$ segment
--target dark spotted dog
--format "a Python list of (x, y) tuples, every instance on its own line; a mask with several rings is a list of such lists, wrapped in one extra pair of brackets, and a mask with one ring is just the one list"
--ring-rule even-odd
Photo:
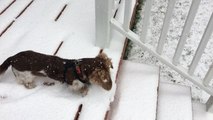
[(76, 59), (63, 59), (56, 56), (47, 55), (31, 51), (24, 51), (17, 54), (6, 59), (0, 67), (0, 74), (4, 73), (10, 65), (12, 66), (12, 70), (19, 83), (23, 84), (26, 88), (30, 89), (36, 87), (34, 80), (36, 76), (45, 76), (58, 81), (66, 83), (70, 86), (73, 90), (81, 92), (84, 95), (86, 95), (88, 91), (88, 85), (92, 84), (96, 84), (99, 85), (106, 90), (110, 90), (112, 86), (112, 83), (110, 73), (110, 68), (113, 68), (112, 65), (111, 59), (107, 57), (107, 55), (101, 50), (98, 55), (94, 58), (85, 58), (74, 60)]

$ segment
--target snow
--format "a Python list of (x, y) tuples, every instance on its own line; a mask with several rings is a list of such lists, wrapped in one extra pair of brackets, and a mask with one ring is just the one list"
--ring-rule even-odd
[(157, 94), (158, 85), (159, 73), (159, 68), (152, 66), (132, 62), (128, 61), (122, 61), (117, 83), (118, 88), (117, 89), (114, 103), (112, 104), (113, 108), (110, 114), (111, 114), (111, 120), (140, 120), (138, 119), (145, 120), (155, 120), (156, 118)]
[[(213, 0), (201, 0), (201, 2), (190, 32), (188, 36), (184, 50), (180, 60), (180, 63), (183, 67), (188, 68), (198, 45), (211, 15), (213, 10)], [(209, 96), (199, 88), (195, 86), (190, 83), (177, 73), (166, 66), (161, 64), (157, 59), (146, 52), (141, 48), (135, 44), (131, 44), (131, 49), (129, 53), (128, 60), (149, 64), (161, 65), (161, 79), (167, 81), (171, 81), (171, 83), (181, 84), (183, 85), (192, 86), (192, 96), (193, 100), (197, 100), (201, 102), (205, 103)], [(167, 35), (167, 40), (164, 48), (163, 54), (170, 58), (174, 57), (173, 56), (183, 28), (184, 23), (186, 19), (192, 0), (176, 0), (175, 9), (173, 12), (172, 21), (171, 19), (169, 31)], [(151, 11), (151, 16), (147, 39), (148, 43), (156, 47), (158, 39), (159, 39), (162, 27), (163, 21), (167, 7), (168, 0), (154, 0), (153, 5)], [(209, 67), (213, 62), (213, 36), (211, 36), (203, 55), (196, 69), (195, 74), (197, 76), (201, 79), (203, 79)], [(139, 15), (141, 18), (137, 21), (139, 21), (136, 25), (135, 31), (140, 35), (142, 30), (144, 6), (142, 6), (142, 10), (139, 11)]]
[[(59, 56), (63, 58), (72, 59), (90, 57), (95, 57), (101, 48), (94, 46), (95, 42), (95, 13), (94, 0), (71, 0), (73, 1), (65, 0), (35, 0), (18, 19), (14, 19), (26, 5), (32, 1), (30, 0), (20, 0), (13, 4), (0, 18), (1, 23), (0, 32), (13, 20), (16, 20), (13, 24), (0, 38), (0, 63), (10, 56), (24, 50), (32, 50), (43, 53), (53, 55), (59, 44), (64, 41), (57, 54)], [(111, 76), (114, 84), (110, 91), (106, 91), (98, 86), (91, 86), (89, 89), (88, 95), (84, 97), (69, 90), (67, 86), (64, 84), (56, 82), (54, 86), (48, 86), (42, 85), (43, 81), (52, 81), (51, 79), (38, 77), (36, 80), (37, 87), (33, 89), (27, 89), (17, 83), (10, 67), (5, 74), (0, 76), (0, 118), (6, 120), (16, 119), (17, 120), (29, 119), (34, 120), (63, 120), (74, 119), (77, 111), (80, 104), (84, 104), (79, 117), (80, 120), (89, 120), (87, 119), (99, 120), (104, 118), (106, 113), (109, 109), (109, 105), (114, 99), (115, 90), (116, 86), (115, 81), (118, 68), (124, 44), (125, 38), (124, 36), (114, 31), (112, 37), (112, 41), (109, 48), (103, 50), (112, 60), (114, 68), (111, 71)], [(68, 5), (56, 23), (54, 20), (55, 18), (66, 3)], [(123, 9), (119, 9), (117, 18), (120, 22), (123, 17), (122, 13)], [(3, 2), (0, 1), (1, 6)]]
[(11, 0), (3, 0), (5, 1), (1, 0), (0, 9), (0, 11), (2, 11), (13, 1)]
[(193, 102), (193, 106), (194, 116), (194, 120), (212, 120), (213, 116), (213, 114), (212, 113), (206, 112), (206, 108), (205, 104), (197, 103), (198, 102)]
[(157, 119), (160, 120), (192, 120), (193, 117), (191, 116), (193, 115), (192, 110), (191, 91), (189, 87), (182, 86), (178, 85), (174, 85), (161, 82), (160, 83), (159, 88), (158, 107)]

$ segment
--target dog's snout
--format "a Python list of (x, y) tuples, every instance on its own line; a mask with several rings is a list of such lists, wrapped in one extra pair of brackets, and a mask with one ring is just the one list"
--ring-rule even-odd
[(102, 83), (102, 87), (106, 90), (109, 90), (107, 91), (111, 90), (112, 86), (112, 81), (110, 77), (108, 80), (107, 78), (107, 81)]

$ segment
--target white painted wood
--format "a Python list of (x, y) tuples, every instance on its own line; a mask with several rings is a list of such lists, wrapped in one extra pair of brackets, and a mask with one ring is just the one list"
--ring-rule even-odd
[(213, 96), (210, 96), (210, 97), (207, 102), (206, 105), (206, 110), (213, 113)]
[(96, 41), (95, 45), (100, 47), (103, 48), (107, 47), (109, 46), (110, 38), (111, 35), (109, 34), (111, 33), (110, 30), (111, 30), (110, 27), (110, 20), (112, 16), (112, 7), (114, 0), (95, 0), (95, 16), (96, 20), (95, 25), (96, 31), (95, 29), (96, 33)]
[(142, 31), (141, 40), (144, 44), (146, 42), (146, 38), (149, 24), (150, 24), (150, 21), (151, 9), (153, 1), (154, 0), (146, 0), (145, 5), (145, 9), (144, 18), (142, 26)]
[(129, 28), (131, 16), (132, 15), (131, 12), (131, 5), (132, 7), (131, 3), (132, 4), (131, 0), (125, 0), (125, 4), (124, 17), (123, 28), (124, 26), (125, 31), (129, 31)]
[(173, 60), (173, 64), (177, 65), (178, 63), (179, 65), (179, 60), (181, 55), (184, 48), (185, 43), (188, 35), (190, 31), (192, 25), (196, 14), (199, 7), (199, 5), (201, 1), (202, 0), (193, 0), (192, 3), (192, 4), (189, 11), (186, 21), (184, 25), (184, 27), (181, 35), (180, 40), (178, 43), (177, 48), (174, 55)]
[(188, 73), (191, 75), (193, 74), (197, 66), (198, 62), (199, 62), (203, 52), (204, 52), (204, 50), (209, 40), (209, 39), (211, 36), (213, 29), (213, 13), (212, 13), (211, 17), (203, 35), (200, 43), (197, 50), (195, 55), (190, 66)]
[(111, 20), (112, 26), (113, 28), (121, 33), (131, 40), (131, 41), (140, 46), (145, 50), (147, 51), (154, 56), (160, 61), (168, 66), (177, 72), (182, 75), (187, 79), (208, 93), (212, 95), (213, 95), (213, 89), (209, 87), (205, 87), (202, 82), (200, 82), (199, 78), (193, 75), (191, 75), (187, 72), (186, 68), (185, 70), (182, 66), (177, 66), (173, 64), (171, 60), (170, 60), (166, 57), (162, 55), (159, 55), (156, 51), (152, 46), (148, 44), (144, 44), (140, 39), (138, 35), (131, 31), (126, 32), (123, 28), (121, 23), (120, 23), (114, 19)]
[(166, 39), (170, 23), (170, 21), (172, 17), (173, 11), (175, 6), (176, 0), (169, 0), (166, 14), (164, 19), (163, 26), (160, 37), (157, 48), (157, 53), (162, 54), (163, 49)]
[(204, 81), (203, 79), (203, 83), (205, 86), (209, 86), (210, 82), (213, 78), (213, 65), (211, 65), (206, 75), (205, 76)]

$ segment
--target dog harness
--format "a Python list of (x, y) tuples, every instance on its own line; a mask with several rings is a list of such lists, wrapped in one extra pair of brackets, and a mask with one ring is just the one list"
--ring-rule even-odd
[(80, 64), (81, 60), (75, 60), (71, 62), (67, 62), (65, 63), (64, 76), (64, 82), (68, 83), (68, 79), (66, 77), (67, 70), (70, 68), (73, 70), (72, 75), (76, 77), (77, 79), (83, 83), (88, 83), (88, 82), (80, 77), (81, 76), (83, 76), (82, 73), (80, 66)]

